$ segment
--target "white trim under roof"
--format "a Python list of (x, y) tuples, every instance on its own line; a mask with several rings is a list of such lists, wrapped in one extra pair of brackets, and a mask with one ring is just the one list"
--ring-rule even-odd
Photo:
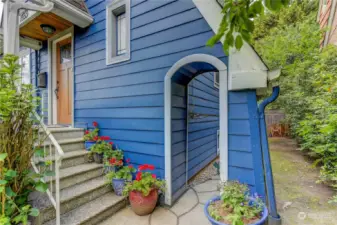
[[(236, 90), (265, 88), (267, 88), (268, 73), (268, 69), (259, 56), (249, 44), (244, 43), (240, 51), (232, 48), (229, 55), (228, 76), (229, 76), (228, 85), (229, 90)], [(217, 32), (220, 24), (222, 20), (221, 8), (218, 3), (214, 0), (205, 1), (197, 0), (192, 0), (204, 18), (210, 26), (215, 34)]]

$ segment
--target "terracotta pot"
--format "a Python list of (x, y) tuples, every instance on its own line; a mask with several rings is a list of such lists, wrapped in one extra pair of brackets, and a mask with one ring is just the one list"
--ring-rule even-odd
[(144, 195), (140, 192), (134, 191), (130, 192), (129, 196), (129, 200), (131, 205), (132, 210), (138, 215), (141, 216), (147, 215), (152, 213), (156, 206), (158, 198), (158, 191), (157, 189), (153, 189), (148, 196), (142, 196)]

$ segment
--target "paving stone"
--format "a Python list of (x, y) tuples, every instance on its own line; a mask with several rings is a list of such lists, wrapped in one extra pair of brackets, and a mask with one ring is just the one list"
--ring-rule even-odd
[(201, 184), (197, 185), (194, 187), (193, 187), (195, 191), (199, 192), (203, 192), (216, 191), (218, 190), (219, 180), (209, 180)]
[(212, 180), (220, 180), (220, 175), (216, 175), (212, 177)]
[(175, 214), (179, 216), (191, 210), (198, 202), (197, 196), (193, 190), (191, 189), (189, 189), (174, 205), (171, 209)]
[(130, 207), (128, 207), (126, 208), (121, 210), (114, 215), (110, 217), (103, 222), (98, 225), (149, 225), (149, 215), (145, 216), (139, 216), (134, 213)]
[(178, 218), (168, 209), (163, 208), (160, 207), (156, 209), (151, 216), (150, 225), (176, 225), (177, 223)]
[(184, 225), (209, 225), (211, 224), (204, 213), (204, 205), (200, 204), (198, 204), (192, 211), (186, 214), (179, 218), (179, 224)]
[(197, 193), (199, 199), (199, 203), (206, 204), (206, 202), (212, 198), (220, 195), (221, 194), (217, 191), (213, 192), (205, 192)]

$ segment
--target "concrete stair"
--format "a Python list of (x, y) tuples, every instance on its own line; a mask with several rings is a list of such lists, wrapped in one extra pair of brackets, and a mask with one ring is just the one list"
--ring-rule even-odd
[[(65, 153), (60, 171), (60, 181), (61, 215), (61, 225), (96, 224), (111, 216), (127, 204), (126, 199), (115, 195), (112, 191), (111, 185), (104, 184), (103, 169), (103, 165), (89, 162), (88, 152), (84, 148), (84, 142), (82, 138), (84, 133), (84, 129), (64, 128), (51, 128), (51, 132), (58, 141)], [(33, 218), (32, 224), (39, 225), (56, 225), (55, 219), (56, 215), (54, 207), (46, 194), (35, 192), (30, 195), (30, 200), (32, 205), (40, 210), (40, 214), (37, 218)], [(46, 159), (53, 161), (55, 156), (51, 155)], [(45, 181), (55, 180), (55, 177), (51, 177)], [(49, 144), (46, 140), (45, 144), (49, 146)], [(55, 190), (54, 186), (51, 190)]]

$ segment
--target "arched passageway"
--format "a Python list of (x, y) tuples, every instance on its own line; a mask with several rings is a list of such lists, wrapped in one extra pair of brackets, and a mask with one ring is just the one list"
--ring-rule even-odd
[[(186, 151), (186, 140), (186, 135), (179, 135), (179, 133), (175, 132), (176, 128), (179, 124), (186, 123), (186, 115), (187, 111), (176, 106), (187, 103), (182, 102), (184, 98), (179, 98), (179, 95), (183, 96), (186, 95), (187, 86), (194, 77), (207, 72), (219, 72), (219, 98), (220, 136), (219, 140), (220, 158), (220, 176), (222, 181), (228, 180), (228, 84), (227, 67), (224, 62), (214, 56), (203, 54), (195, 54), (186, 57), (180, 60), (173, 65), (167, 73), (165, 77), (165, 164), (165, 178), (167, 182), (167, 191), (165, 195), (165, 204), (170, 205), (185, 191), (188, 174), (186, 164), (188, 158), (179, 156), (179, 151)], [(180, 166), (176, 167), (178, 161)]]

